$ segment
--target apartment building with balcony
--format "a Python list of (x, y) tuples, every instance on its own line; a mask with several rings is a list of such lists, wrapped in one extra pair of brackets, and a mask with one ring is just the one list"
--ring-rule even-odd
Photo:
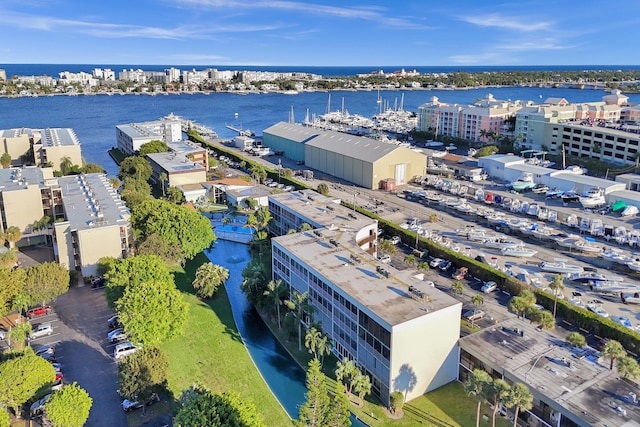
[(440, 102), (436, 96), (432, 97), (429, 102), (418, 107), (419, 122), (419, 131), (433, 131), (440, 135), (455, 137), (476, 141), (488, 142), (493, 140), (488, 136), (488, 132), (498, 136), (511, 136), (513, 131), (505, 124), (506, 120), (514, 116), (524, 105), (519, 101), (504, 101), (496, 99), (489, 93), (486, 98), (480, 99), (473, 105), (448, 104)]
[(408, 401), (455, 380), (458, 373), (458, 340), (460, 328), (461, 303), (450, 296), (430, 286), (411, 270), (399, 271), (379, 261), (361, 249), (357, 241), (357, 230), (348, 228), (348, 224), (272, 238), (272, 258), (273, 280), (283, 280), (294, 294), (308, 292), (310, 304), (316, 309), (304, 319), (308, 323), (319, 322), (333, 344), (332, 350), (337, 357), (351, 359), (370, 376), (373, 394), (388, 404), (390, 394), (396, 391), (402, 392)]
[[(407, 270), (399, 271), (376, 260), (377, 222), (341, 205), (338, 201), (309, 190), (269, 195), (270, 232), (278, 236), (272, 239), (272, 258), (273, 280), (283, 280), (294, 294), (308, 292), (310, 302), (316, 310), (305, 321), (320, 322), (323, 330), (332, 339), (334, 355), (354, 360), (371, 378), (373, 393), (387, 403), (391, 392), (400, 391), (410, 400), (454, 380), (457, 374), (458, 352), (456, 343), (459, 336), (461, 303), (444, 293), (427, 285), (420, 274)], [(287, 235), (288, 230), (298, 230), (304, 222), (315, 229)]]
[(61, 192), (64, 217), (53, 224), (53, 244), (56, 260), (70, 269), (75, 269), (85, 277), (97, 275), (98, 260), (104, 257), (124, 258), (129, 255), (133, 244), (133, 237), (130, 222), (130, 212), (105, 174), (95, 173), (94, 174), (67, 176), (57, 179), (57, 186)]
[(51, 165), (55, 169), (60, 169), (63, 159), (68, 158), (75, 165), (83, 165), (80, 141), (73, 130), (69, 128), (48, 128), (44, 129), (17, 128), (13, 129), (0, 130), (0, 143), (2, 152), (11, 155), (13, 165), (32, 164), (39, 166)]
[(347, 229), (355, 233), (356, 242), (361, 249), (374, 257), (376, 253), (378, 221), (372, 219), (348, 209), (340, 204), (340, 200), (327, 197), (311, 190), (298, 191), (269, 195), (268, 200), (268, 208), (272, 218), (269, 224), (269, 230), (271, 234), (278, 236), (287, 234), (291, 230), (299, 230), (302, 224), (306, 223), (314, 228), (330, 228)]
[(126, 155), (134, 155), (140, 148), (145, 143), (155, 140), (163, 141), (168, 144), (174, 142), (182, 140), (182, 124), (180, 118), (172, 114), (158, 120), (146, 122), (135, 123), (116, 125), (116, 132), (117, 148)]

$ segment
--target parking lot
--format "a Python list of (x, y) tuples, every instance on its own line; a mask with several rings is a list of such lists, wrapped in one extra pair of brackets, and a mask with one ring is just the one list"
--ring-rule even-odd
[(107, 306), (103, 289), (94, 289), (89, 286), (72, 288), (57, 300), (52, 313), (35, 318), (30, 321), (34, 326), (44, 322), (51, 322), (53, 334), (32, 340), (29, 343), (35, 350), (42, 346), (54, 345), (57, 362), (61, 364), (65, 383), (69, 384), (75, 381), (88, 392), (94, 402), (86, 426), (99, 427), (127, 427), (127, 421), (121, 406), (121, 400), (118, 394), (117, 366), (112, 356), (113, 345), (107, 342), (107, 320), (113, 313)]

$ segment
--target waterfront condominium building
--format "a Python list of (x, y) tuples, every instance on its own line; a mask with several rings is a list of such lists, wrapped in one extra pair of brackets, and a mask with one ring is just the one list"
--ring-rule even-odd
[(116, 125), (117, 148), (126, 155), (134, 155), (140, 148), (145, 143), (155, 140), (163, 141), (169, 143), (183, 140), (182, 135), (181, 119), (172, 114), (155, 121)]
[[(97, 173), (54, 178), (52, 168), (33, 167), (25, 167), (0, 169), (0, 204), (1, 232), (12, 226), (18, 227), (22, 234), (17, 246), (52, 245), (55, 258), (61, 264), (71, 269), (75, 269), (84, 276), (91, 276), (96, 274), (98, 260), (106, 256), (121, 258), (128, 255), (132, 242), (132, 235), (129, 210), (111, 185), (106, 175)], [(50, 221), (44, 228), (35, 227), (44, 217), (49, 217)]]
[(73, 165), (83, 165), (80, 143), (74, 131), (69, 128), (53, 128), (41, 129), (17, 128), (13, 129), (0, 130), (1, 152), (9, 154), (14, 165), (33, 164), (40, 166), (50, 165), (55, 169), (60, 170), (63, 159), (68, 158)]
[(400, 271), (380, 262), (373, 256), (362, 249), (362, 234), (376, 224), (317, 194), (320, 204), (309, 199), (305, 196), (276, 195), (277, 203), (270, 202), (270, 210), (287, 204), (289, 208), (275, 213), (293, 224), (304, 218), (311, 225), (311, 213), (332, 218), (328, 227), (272, 238), (272, 257), (273, 279), (282, 281), (288, 285), (292, 293), (307, 293), (314, 310), (302, 320), (308, 323), (319, 322), (323, 330), (331, 339), (336, 357), (352, 359), (371, 379), (373, 393), (388, 404), (390, 392), (400, 391), (408, 401), (456, 379), (458, 374), (458, 341), (460, 326), (461, 303), (450, 296), (430, 286), (414, 271)]
[(511, 384), (518, 383), (526, 384), (533, 396), (533, 406), (531, 410), (521, 411), (518, 425), (549, 427), (592, 427), (628, 427), (640, 425), (637, 396), (638, 390), (637, 383), (623, 378), (619, 371), (609, 368), (610, 361), (592, 347), (576, 348), (566, 344), (566, 336), (569, 332), (560, 330), (542, 330), (529, 322), (514, 315), (494, 326), (466, 336), (459, 340), (460, 352), (460, 381), (465, 381), (474, 369), (481, 369), (487, 372), (494, 378), (500, 378)]
[(57, 261), (71, 269), (76, 269), (85, 277), (97, 275), (98, 260), (104, 257), (125, 258), (130, 252), (133, 242), (129, 210), (104, 174), (96, 173), (61, 177), (57, 184), (61, 192), (65, 218), (54, 223), (53, 229), (54, 251)]
[(490, 93), (486, 98), (480, 99), (473, 105), (446, 104), (439, 101), (437, 97), (432, 97), (429, 102), (418, 107), (418, 126), (421, 131), (433, 131), (440, 135), (462, 138), (467, 140), (488, 142), (493, 141), (493, 137), (512, 135), (512, 131), (506, 121), (515, 115), (523, 106), (520, 101), (504, 101), (496, 99)]

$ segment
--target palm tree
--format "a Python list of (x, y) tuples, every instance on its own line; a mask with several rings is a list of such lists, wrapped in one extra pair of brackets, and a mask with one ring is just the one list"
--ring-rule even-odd
[(66, 156), (61, 159), (60, 168), (62, 175), (66, 175), (70, 172), (73, 165), (72, 161), (71, 161), (70, 157)]
[(514, 297), (509, 301), (508, 308), (515, 313), (519, 317), (525, 313), (529, 312), (531, 307), (535, 306), (536, 301), (536, 297), (531, 291), (527, 290), (522, 290), (518, 296)]
[(514, 420), (513, 427), (517, 427), (518, 414), (520, 410), (530, 410), (533, 405), (533, 396), (526, 385), (521, 383), (515, 383), (511, 388), (509, 393), (504, 403), (507, 408), (515, 407)]
[(165, 183), (168, 179), (167, 173), (163, 172), (161, 174), (160, 172), (159, 178), (161, 185), (162, 189), (163, 197), (166, 197), (165, 190)]
[(353, 387), (354, 391), (358, 396), (361, 404), (364, 403), (364, 397), (369, 394), (370, 394), (372, 386), (369, 376), (359, 371), (353, 381)]
[(489, 388), (489, 394), (491, 399), (493, 403), (492, 422), (492, 426), (495, 427), (495, 420), (498, 409), (500, 406), (500, 404), (508, 398), (510, 391), (510, 387), (508, 383), (502, 379), (498, 378), (493, 380)]
[(305, 222), (300, 225), (299, 230), (301, 232), (309, 231), (313, 229), (313, 227), (309, 224)]
[(355, 378), (360, 374), (360, 371), (353, 361), (345, 357), (340, 361), (337, 364), (335, 372), (336, 380), (343, 383), (347, 392), (351, 394), (354, 383)]
[(9, 244), (9, 248), (13, 248), (16, 242), (20, 240), (21, 236), (21, 231), (19, 227), (15, 226), (11, 226), (6, 229), (6, 230), (4, 234), (4, 237)]
[[(482, 296), (477, 294), (471, 298), (471, 302), (478, 308), (483, 305), (483, 303), (484, 301)], [(475, 326), (474, 319), (473, 317), (471, 321), (472, 323), (472, 328), (476, 327)]]
[(322, 333), (314, 327), (310, 327), (312, 328), (307, 329), (304, 342), (305, 346), (308, 350), (314, 357), (315, 359), (319, 359), (318, 356), (318, 344), (322, 337)]
[(569, 334), (566, 339), (566, 342), (570, 345), (577, 348), (582, 348), (586, 346), (586, 340), (584, 336), (578, 332), (573, 331)]
[(396, 253), (397, 251), (397, 247), (390, 241), (392, 240), (384, 239), (380, 239), (378, 245), (380, 250), (385, 253), (392, 255)]
[(405, 257), (404, 261), (408, 266), (412, 267), (416, 265), (416, 259), (415, 255), (411, 254), (410, 254)]
[(531, 321), (539, 324), (542, 329), (553, 329), (555, 326), (555, 320), (552, 313), (547, 310), (536, 310), (531, 312), (530, 317)]
[(609, 340), (604, 346), (601, 352), (602, 356), (610, 358), (610, 370), (613, 370), (613, 365), (615, 360), (622, 358), (626, 356), (626, 351), (620, 342), (613, 340)]
[(418, 270), (429, 271), (430, 267), (428, 262), (424, 261), (418, 263), (417, 268)]
[(469, 375), (463, 386), (467, 394), (476, 396), (477, 402), (477, 406), (476, 427), (479, 427), (480, 423), (480, 414), (481, 404), (485, 399), (487, 394), (488, 388), (492, 382), (490, 375), (485, 371), (478, 369), (474, 369)]
[(554, 301), (553, 318), (556, 319), (556, 311), (558, 294), (564, 289), (563, 276), (559, 274), (553, 275), (552, 281), (549, 285), (549, 288), (553, 291), (554, 297)]
[(620, 358), (619, 358), (617, 367), (618, 371), (625, 379), (630, 378), (637, 379), (640, 375), (640, 367), (635, 359), (631, 357), (625, 356)]
[(291, 311), (296, 311), (296, 315), (298, 323), (298, 351), (301, 351), (302, 347), (302, 326), (304, 321), (303, 317), (305, 313), (311, 315), (314, 308), (310, 303), (309, 299), (308, 292), (301, 293), (293, 292), (290, 300), (285, 301), (285, 303)]
[(459, 281), (455, 281), (452, 285), (452, 289), (454, 293), (455, 294), (460, 295), (463, 293), (463, 289), (464, 287), (463, 283)]
[(267, 284), (267, 288), (264, 292), (264, 294), (271, 302), (273, 304), (278, 324), (278, 329), (281, 330), (281, 322), (280, 307), (283, 303), (282, 300), (289, 292), (289, 290), (282, 280), (278, 279), (274, 282), (273, 280)]
[(209, 298), (213, 296), (219, 287), (225, 283), (229, 276), (229, 270), (221, 266), (209, 262), (198, 267), (195, 277), (192, 284), (196, 290), (196, 293), (202, 298)]

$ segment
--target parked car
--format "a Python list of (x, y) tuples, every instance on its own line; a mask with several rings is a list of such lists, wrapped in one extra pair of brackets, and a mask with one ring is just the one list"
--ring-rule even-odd
[(42, 323), (37, 325), (33, 328), (29, 338), (31, 340), (51, 335), (53, 332), (52, 326), (50, 322), (45, 322), (47, 323)]
[(3, 329), (0, 329), (0, 340), (4, 340), (6, 339), (6, 335), (7, 331)]
[(430, 267), (434, 268), (438, 267), (438, 265), (444, 261), (443, 259), (439, 258), (433, 258), (429, 263)]
[(449, 271), (452, 267), (453, 265), (451, 261), (447, 260), (443, 260), (438, 266), (438, 268), (441, 272), (445, 272)]
[(119, 316), (118, 315), (114, 315), (107, 320), (109, 329), (111, 330), (116, 329), (122, 327), (122, 326), (119, 320)]
[(108, 333), (107, 337), (109, 341), (109, 342), (114, 343), (126, 340), (127, 339), (127, 335), (126, 334), (122, 328), (117, 328)]
[[(136, 399), (131, 400), (125, 399), (122, 404), (123, 411), (128, 412), (132, 410), (141, 408), (143, 406), (143, 402)], [(153, 405), (155, 403), (159, 401), (159, 397), (157, 393), (153, 393), (150, 399), (146, 403), (147, 406)]]
[(485, 315), (484, 311), (480, 309), (474, 309), (476, 310), (469, 309), (471, 310), (465, 310), (462, 314), (462, 318), (469, 321), (476, 321), (482, 319)]
[(43, 305), (45, 306), (40, 306), (34, 307), (28, 310), (26, 314), (27, 318), (31, 319), (37, 317), (41, 316), (46, 315), (53, 311), (52, 307), (48, 305)]
[(455, 271), (452, 275), (452, 278), (455, 280), (461, 280), (465, 278), (468, 272), (468, 268), (466, 267), (460, 267), (459, 269)]
[(395, 245), (398, 245), (401, 241), (400, 237), (398, 236), (393, 236), (391, 239), (391, 243)]
[(486, 293), (490, 293), (496, 290), (497, 288), (497, 283), (493, 281), (489, 281), (484, 283), (481, 289), (482, 292)]
[(106, 279), (104, 277), (100, 276), (92, 280), (91, 284), (92, 288), (99, 288), (104, 287), (106, 283)]
[(378, 257), (378, 260), (386, 264), (391, 262), (391, 258), (390, 255), (386, 254)]
[(51, 394), (48, 394), (41, 399), (33, 403), (30, 407), (30, 414), (32, 417), (41, 415), (44, 410), (44, 407), (47, 401), (51, 396)]
[(138, 348), (130, 342), (124, 342), (116, 345), (114, 349), (114, 358), (117, 360), (121, 359), (121, 358), (132, 354), (136, 352)]
[(42, 356), (46, 354), (55, 354), (55, 348), (52, 346), (42, 346), (35, 350), (35, 354), (38, 356)]

